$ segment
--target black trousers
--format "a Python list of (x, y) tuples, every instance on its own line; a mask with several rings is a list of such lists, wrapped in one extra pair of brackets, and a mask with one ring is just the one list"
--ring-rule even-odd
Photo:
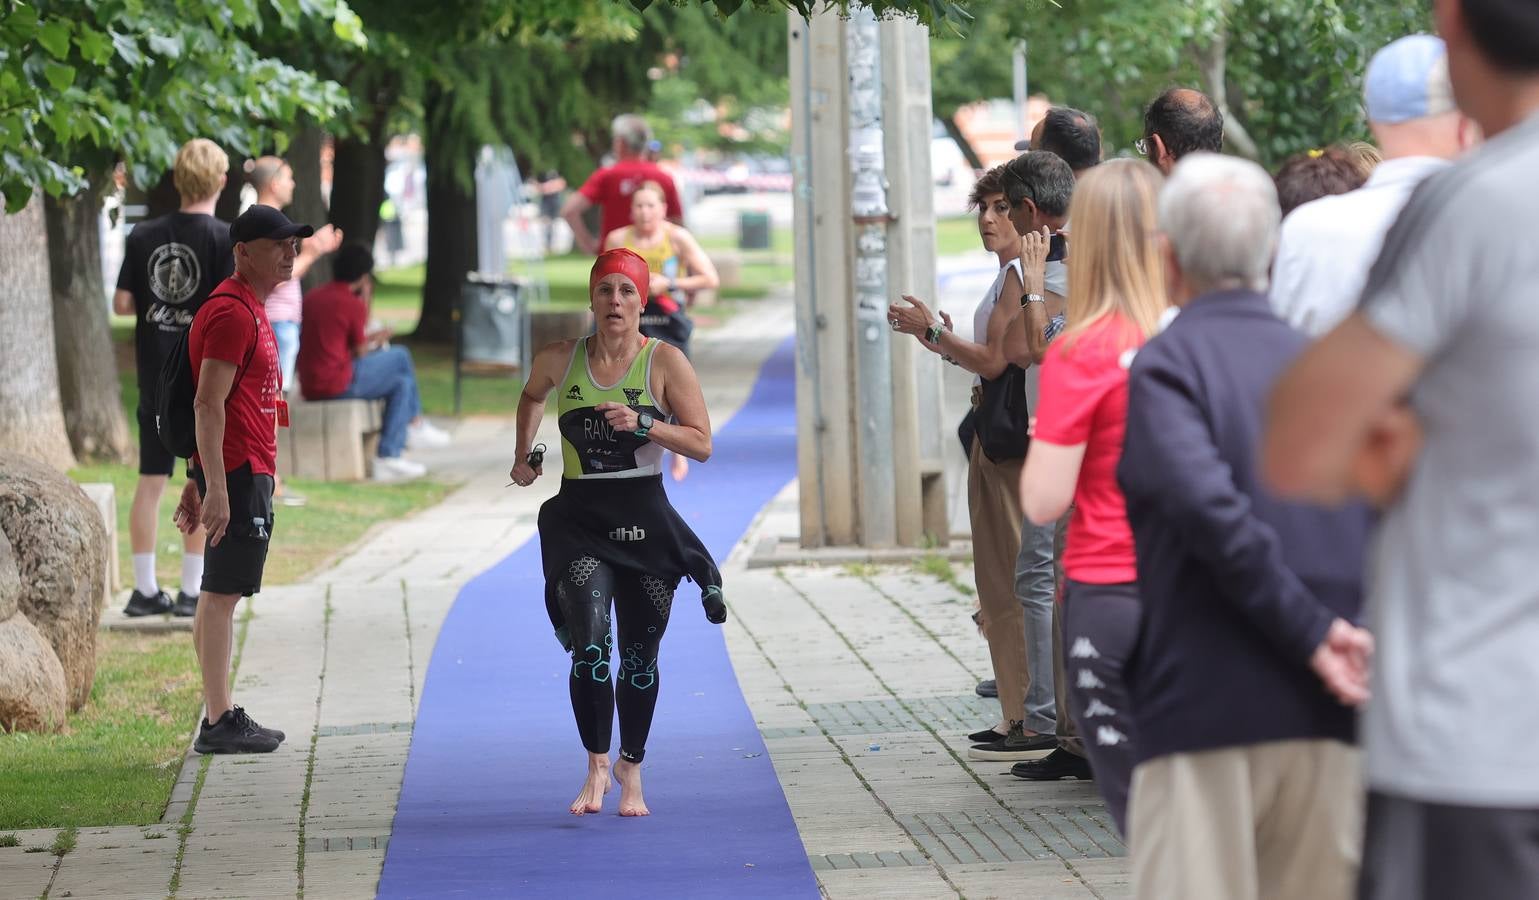
[[(584, 747), (591, 753), (609, 753), (612, 737), (612, 723), (618, 705), (621, 757), (637, 763), (642, 760), (656, 705), (659, 685), (658, 656), (660, 642), (666, 629), (677, 581), (612, 566), (586, 554), (570, 561), (555, 590), (571, 646), (572, 666), (569, 688), (576, 723)], [(617, 653), (619, 661), (617, 669), (611, 660)]]
[(1136, 644), (1141, 617), (1137, 583), (1099, 585), (1067, 581), (1063, 606), (1063, 648), (1071, 711), (1100, 792), (1120, 831), (1127, 833), (1127, 804), (1135, 758), (1135, 736), (1129, 693), (1123, 674)]
[(1529, 900), (1539, 895), (1539, 808), (1476, 807), (1429, 803), (1370, 790), (1358, 897), (1364, 900)]

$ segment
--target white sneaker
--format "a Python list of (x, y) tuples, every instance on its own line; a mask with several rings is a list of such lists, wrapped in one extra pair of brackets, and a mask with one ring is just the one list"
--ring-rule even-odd
[(446, 447), (452, 442), (449, 433), (432, 425), (425, 417), (419, 424), (408, 427), (406, 439), (406, 448), (415, 450)]
[(375, 457), (372, 477), (375, 482), (398, 482), (423, 477), (427, 472), (426, 466), (400, 457), (385, 458), (381, 457)]

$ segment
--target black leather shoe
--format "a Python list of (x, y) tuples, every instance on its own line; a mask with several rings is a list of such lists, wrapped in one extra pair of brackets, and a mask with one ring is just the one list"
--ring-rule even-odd
[(160, 591), (153, 595), (146, 595), (135, 589), (123, 612), (126, 617), (140, 617), (170, 613), (174, 607), (172, 601), (165, 591)]
[(189, 595), (185, 592), (179, 591), (177, 598), (172, 608), (172, 615), (179, 617), (191, 617), (195, 615), (198, 601), (198, 595)]
[(976, 694), (981, 697), (990, 698), (997, 698), (998, 694), (996, 680), (992, 679), (979, 681), (975, 689)]
[(1051, 781), (1069, 778), (1084, 780), (1094, 780), (1088, 760), (1058, 747), (1047, 755), (1039, 759), (1017, 762), (1011, 769), (1011, 774), (1024, 779), (1036, 781)]

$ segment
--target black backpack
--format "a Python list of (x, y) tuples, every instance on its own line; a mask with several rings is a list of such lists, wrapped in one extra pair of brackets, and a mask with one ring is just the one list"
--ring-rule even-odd
[[(190, 324), (179, 336), (172, 352), (163, 362), (160, 372), (154, 412), (156, 433), (162, 445), (177, 458), (190, 459), (197, 451), (194, 406), (195, 392), (193, 367), (190, 355)], [(232, 386), (237, 383), (248, 367), (260, 336), (260, 327), (253, 312), (253, 321), (258, 333), (242, 367), (238, 370)], [(212, 294), (204, 304), (218, 297), (240, 298), (233, 294)]]

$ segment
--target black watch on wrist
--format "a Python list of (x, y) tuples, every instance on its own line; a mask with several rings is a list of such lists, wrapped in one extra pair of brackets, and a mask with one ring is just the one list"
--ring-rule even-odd
[(646, 437), (655, 423), (654, 419), (650, 414), (644, 413), (640, 413), (638, 417), (638, 424), (633, 433), (638, 437)]

